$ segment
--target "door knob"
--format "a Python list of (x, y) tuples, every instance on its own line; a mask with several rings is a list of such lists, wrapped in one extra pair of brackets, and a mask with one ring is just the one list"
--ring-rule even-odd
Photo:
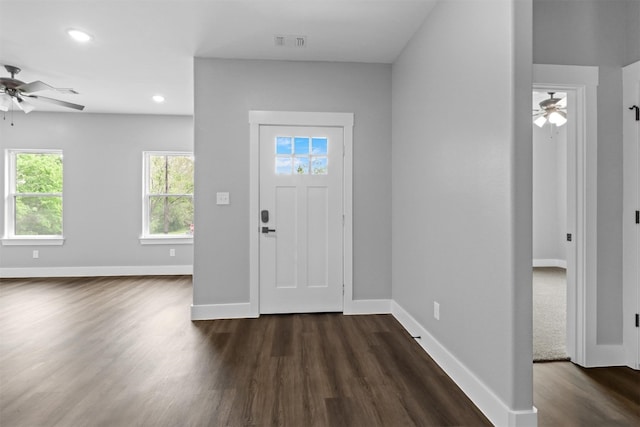
[(274, 232), (277, 230), (273, 229), (269, 229), (267, 226), (263, 226), (262, 229), (262, 233), (267, 234), (270, 232)]

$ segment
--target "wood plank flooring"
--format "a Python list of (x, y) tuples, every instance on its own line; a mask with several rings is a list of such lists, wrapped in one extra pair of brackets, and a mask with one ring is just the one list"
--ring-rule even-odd
[[(246, 319), (190, 322), (191, 277), (137, 277), (129, 278), (97, 278), (0, 280), (0, 427), (73, 426), (453, 426), (479, 426), (491, 424), (391, 316), (343, 316), (339, 314), (283, 315)], [(625, 368), (585, 370), (568, 363), (534, 364), (534, 393), (541, 426), (640, 426), (639, 373)]]
[(640, 426), (640, 372), (626, 367), (596, 368), (585, 369), (568, 362), (534, 363), (534, 403), (538, 410), (538, 426), (574, 426), (578, 427), (623, 426)]
[(398, 324), (392, 316), (345, 316), (338, 314), (281, 315), (247, 319), (190, 322), (189, 313), (191, 298), (191, 277), (2, 280), (0, 288), (0, 425), (7, 426), (417, 426), (490, 425), (486, 418)]

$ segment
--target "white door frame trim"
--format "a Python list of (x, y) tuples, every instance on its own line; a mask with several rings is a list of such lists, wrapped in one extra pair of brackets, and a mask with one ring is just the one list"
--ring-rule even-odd
[(625, 365), (637, 370), (640, 369), (638, 358), (640, 347), (638, 332), (634, 322), (634, 315), (640, 311), (640, 298), (638, 286), (640, 247), (637, 236), (637, 226), (633, 217), (636, 210), (640, 209), (639, 190), (640, 172), (638, 162), (639, 156), (637, 143), (639, 128), (632, 111), (626, 110), (631, 106), (638, 103), (638, 80), (640, 80), (640, 60), (623, 68), (623, 171), (624, 175), (623, 182), (624, 191), (623, 200), (623, 321), (623, 343), (625, 354)]
[(259, 158), (259, 130), (261, 125), (342, 127), (344, 132), (343, 209), (344, 222), (343, 231), (343, 281), (344, 289), (343, 312), (350, 312), (353, 305), (353, 228), (352, 201), (353, 141), (353, 135), (354, 113), (265, 111), (251, 110), (249, 114), (250, 136), (250, 201), (249, 205), (250, 255), (250, 312), (252, 317), (259, 317), (260, 312), (259, 301), (259, 255), (260, 221), (259, 215), (260, 203), (259, 197), (260, 181)]
[(610, 357), (604, 354), (598, 355), (596, 339), (597, 325), (597, 200), (597, 105), (598, 67), (549, 65), (533, 64), (533, 89), (556, 89), (574, 93), (576, 97), (576, 191), (576, 207), (575, 230), (566, 230), (574, 235), (576, 264), (575, 268), (576, 286), (568, 289), (567, 308), (567, 351), (573, 362), (582, 366), (597, 366)]

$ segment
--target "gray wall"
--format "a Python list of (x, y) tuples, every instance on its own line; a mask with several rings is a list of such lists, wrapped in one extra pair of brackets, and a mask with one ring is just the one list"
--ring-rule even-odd
[[(391, 297), (391, 207), (391, 174), (390, 169), (391, 147), (391, 65), (373, 64), (206, 59), (196, 58), (195, 63), (195, 150), (196, 159), (195, 220), (198, 228), (195, 240), (194, 283), (194, 305), (249, 302), (249, 137), (248, 110), (355, 112), (353, 181), (354, 243), (354, 299), (387, 299)], [(227, 206), (216, 206), (214, 197), (217, 191), (229, 191), (231, 204)]]
[[(172, 150), (191, 151), (193, 147), (193, 118), (185, 116), (112, 115), (77, 113), (33, 113), (28, 114), (14, 113), (15, 126), (9, 126), (9, 120), (0, 122), (0, 148), (4, 154), (4, 149), (62, 149), (64, 158), (64, 202), (63, 223), (65, 242), (63, 246), (38, 246), (40, 258), (32, 259), (32, 246), (0, 246), (0, 268), (27, 267), (74, 267), (191, 265), (193, 261), (193, 245), (175, 245), (176, 257), (169, 257), (169, 248), (163, 245), (141, 246), (138, 239), (141, 233), (142, 203), (142, 152), (146, 150)], [(0, 188), (4, 188), (5, 166), (3, 161), (0, 176)], [(0, 214), (0, 224), (4, 224), (4, 209)]]
[(598, 186), (597, 237), (598, 241), (597, 286), (597, 344), (622, 344), (622, 191), (623, 187), (622, 170), (622, 116), (627, 113), (622, 106), (622, 67), (630, 62), (629, 55), (637, 55), (637, 46), (640, 35), (637, 25), (625, 25), (633, 20), (627, 18), (627, 13), (637, 13), (638, 7), (625, 0), (534, 0), (534, 12), (533, 55), (534, 63), (549, 64), (599, 66), (598, 109), (598, 155), (597, 168)]
[(625, 66), (631, 64), (640, 60), (640, 0), (627, 0), (626, 19), (627, 17), (626, 26), (626, 31), (628, 35), (626, 38), (626, 58), (624, 62)]
[[(400, 305), (511, 409), (530, 410), (532, 406), (531, 325), (531, 37), (531, 4), (521, 0), (510, 2), (443, 1), (437, 5), (393, 66), (393, 146), (392, 151), (393, 299)], [(433, 318), (433, 301), (440, 303), (440, 321)], [(514, 35), (511, 7), (516, 7), (518, 24)], [(488, 101), (501, 107), (497, 110), (486, 105)]]
[(533, 125), (533, 224), (533, 259), (543, 260), (545, 259), (566, 261), (566, 244), (565, 237), (566, 233), (567, 203), (566, 193), (567, 175), (567, 136), (567, 125), (558, 128), (547, 123), (543, 128)]

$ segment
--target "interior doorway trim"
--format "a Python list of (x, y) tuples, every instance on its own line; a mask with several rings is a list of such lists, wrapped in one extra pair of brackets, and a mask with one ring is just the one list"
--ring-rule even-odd
[(634, 105), (640, 105), (640, 60), (623, 68), (623, 169), (624, 173), (623, 182), (624, 191), (623, 198), (623, 324), (623, 340), (625, 352), (625, 365), (637, 370), (640, 369), (640, 336), (634, 320), (635, 315), (640, 312), (640, 291), (639, 286), (640, 266), (638, 265), (640, 257), (640, 243), (638, 235), (635, 213), (640, 207), (640, 156), (638, 143), (640, 129), (633, 113), (629, 108)]
[(353, 129), (354, 113), (307, 112), (273, 111), (263, 111), (251, 110), (249, 114), (250, 136), (250, 201), (249, 205), (250, 265), (250, 312), (252, 317), (258, 317), (260, 313), (259, 300), (259, 254), (260, 224), (259, 212), (260, 206), (259, 194), (260, 184), (259, 155), (260, 125), (293, 126), (342, 127), (344, 132), (344, 142), (343, 153), (344, 157), (343, 182), (343, 215), (344, 219), (343, 232), (343, 283), (344, 289), (343, 312), (350, 312), (353, 305), (353, 216), (352, 212), (353, 166)]
[(595, 355), (597, 326), (596, 322), (597, 274), (597, 105), (598, 67), (579, 66), (545, 65), (533, 64), (533, 89), (553, 89), (570, 93), (575, 101), (573, 105), (569, 105), (569, 111), (573, 109), (576, 122), (573, 136), (568, 135), (568, 142), (575, 141), (574, 148), (568, 146), (568, 158), (574, 157), (575, 162), (569, 165), (567, 172), (574, 175), (568, 178), (568, 183), (572, 179), (575, 185), (567, 190), (568, 210), (567, 233), (572, 233), (574, 245), (568, 248), (567, 261), (574, 277), (567, 281), (567, 352), (573, 362), (582, 366), (591, 366), (596, 361), (591, 358), (600, 359)]

